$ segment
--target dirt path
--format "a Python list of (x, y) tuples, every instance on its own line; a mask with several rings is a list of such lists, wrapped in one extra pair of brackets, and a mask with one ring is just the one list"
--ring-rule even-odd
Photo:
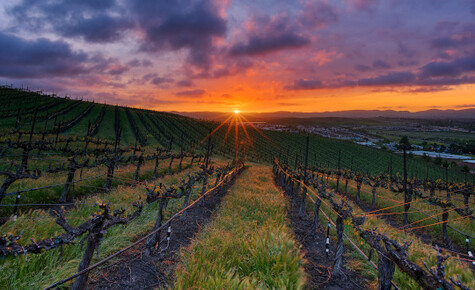
[[(312, 289), (368, 289), (369, 281), (359, 273), (350, 269), (344, 266), (341, 277), (332, 277), (331, 273), (335, 251), (335, 241), (330, 241), (329, 255), (326, 257), (325, 247), (326, 235), (325, 230), (320, 226), (318, 232), (314, 233), (312, 229), (313, 223), (313, 214), (305, 213), (303, 218), (298, 218), (298, 207), (289, 199), (288, 213), (295, 236), (297, 240), (301, 245), (301, 249), (307, 262), (305, 265), (305, 270), (309, 276), (310, 280), (307, 286)], [(344, 256), (344, 265), (348, 265), (349, 259)], [(345, 251), (352, 250), (345, 247)]]

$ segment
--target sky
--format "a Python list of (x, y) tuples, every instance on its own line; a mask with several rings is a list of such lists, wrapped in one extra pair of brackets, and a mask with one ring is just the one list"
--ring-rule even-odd
[(230, 112), (236, 110), (252, 112), (291, 111), (314, 112), (349, 110), (393, 110), (462, 109), (475, 107), (475, 0), (317, 0), (313, 1), (267, 0), (139, 0), (0, 0), (0, 83), (6, 84), (107, 103), (165, 111), (213, 111)]

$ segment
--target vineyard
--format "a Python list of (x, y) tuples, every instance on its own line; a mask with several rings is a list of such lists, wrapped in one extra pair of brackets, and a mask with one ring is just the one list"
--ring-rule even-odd
[[(471, 250), (475, 244), (474, 240), (473, 214), (473, 185), (435, 182), (428, 180), (407, 179), (407, 172), (403, 178), (382, 175), (374, 176), (357, 171), (343, 170), (330, 170), (308, 165), (308, 159), (294, 170), (287, 164), (275, 158), (273, 167), (276, 181), (283, 188), (291, 200), (296, 212), (296, 219), (305, 219), (305, 215), (312, 215), (311, 221), (307, 226), (305, 239), (314, 239), (309, 243), (316, 245), (320, 235), (325, 235), (325, 250), (327, 260), (330, 253), (330, 236), (335, 235), (337, 239), (329, 277), (343, 275), (343, 253), (348, 250), (357, 252), (362, 260), (370, 264), (377, 272), (378, 289), (412, 289), (420, 287), (427, 289), (473, 289), (474, 285), (473, 267), (475, 263)], [(314, 259), (317, 263), (319, 257), (309, 255), (308, 259)], [(419, 231), (424, 228), (430, 231)]]
[[(263, 131), (232, 118), (222, 123), (193, 119), (175, 114), (76, 100), (3, 86), (0, 90), (0, 278), (1, 289), (19, 289), (69, 287), (74, 289), (97, 288), (134, 288), (177, 287), (294, 288), (331, 286), (338, 277), (360, 277), (359, 286), (383, 289), (474, 289), (475, 261), (471, 251), (475, 245), (473, 177), (456, 166), (437, 165), (424, 160), (327, 138), (274, 131)], [(229, 261), (216, 268), (210, 264), (215, 251), (208, 241), (218, 242), (225, 238), (224, 232), (237, 238), (226, 242), (236, 248), (217, 247), (229, 256)], [(248, 262), (256, 259), (259, 266), (232, 266), (244, 257)], [(269, 244), (263, 245), (251, 235), (258, 230)], [(248, 178), (253, 186), (242, 191), (241, 178)], [(239, 175), (250, 170), (259, 175), (258, 180)], [(258, 256), (272, 251), (279, 259)], [(232, 256), (233, 249), (242, 249), (242, 256)], [(132, 284), (132, 267), (138, 279)], [(299, 243), (306, 254), (299, 255)], [(289, 272), (289, 279), (277, 277)], [(213, 220), (215, 207), (220, 212)], [(187, 279), (187, 273), (193, 273), (193, 279)], [(251, 195), (255, 189), (263, 194)], [(242, 213), (231, 218), (227, 214)], [(239, 226), (239, 232), (229, 229)], [(368, 281), (377, 279), (377, 285)]]

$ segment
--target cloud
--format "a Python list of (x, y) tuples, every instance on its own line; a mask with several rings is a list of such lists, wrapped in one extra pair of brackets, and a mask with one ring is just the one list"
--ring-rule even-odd
[(153, 65), (154, 64), (150, 61), (145, 59), (140, 60), (136, 58), (135, 58), (125, 64), (130, 67), (152, 67)]
[(475, 82), (475, 77), (463, 76), (465, 77), (448, 77), (428, 78), (430, 79), (424, 78), (420, 79), (417, 81), (417, 85), (432, 86), (447, 86), (465, 84), (474, 84)]
[(373, 62), (373, 66), (374, 68), (387, 69), (391, 67), (390, 64), (382, 60), (376, 60)]
[(192, 80), (188, 79), (184, 79), (179, 81), (176, 83), (177, 86), (182, 87), (189, 87), (194, 86), (194, 84)]
[(226, 30), (226, 20), (221, 17), (217, 8), (211, 1), (204, 0), (192, 1), (157, 1), (153, 0), (135, 1), (129, 0), (130, 7), (139, 28), (144, 35), (144, 39), (141, 45), (141, 50), (151, 52), (156, 52), (164, 50), (173, 50), (188, 49), (188, 62), (197, 67), (206, 68), (210, 66), (213, 49), (212, 41), (213, 37), (224, 37)]
[(197, 89), (195, 90), (190, 90), (180, 91), (175, 94), (176, 96), (181, 97), (198, 97), (203, 96), (206, 92), (205, 90), (201, 89)]
[(124, 31), (133, 28), (133, 22), (123, 16), (116, 16), (122, 9), (115, 0), (106, 0), (102, 1), (88, 0), (83, 1), (79, 0), (74, 0), (70, 1), (64, 0), (53, 1), (43, 0), (23, 0), (18, 4), (11, 7), (8, 10), (12, 16), (26, 27), (34, 31), (54, 31), (64, 37), (78, 37), (82, 38), (86, 41), (94, 43), (104, 43), (117, 41), (121, 38)]
[(373, 78), (366, 78), (358, 80), (358, 85), (363, 86), (374, 86), (397, 85), (402, 85), (410, 83), (414, 81), (417, 77), (411, 72), (392, 72), (387, 74), (378, 76)]
[(421, 77), (425, 78), (430, 77), (437, 77), (446, 76), (455, 77), (460, 75), (465, 72), (471, 72), (475, 71), (475, 56), (471, 56), (465, 58), (457, 59), (450, 62), (443, 62), (439, 61), (431, 62), (427, 64), (421, 68)]
[(82, 37), (85, 41), (95, 43), (103, 43), (114, 42), (121, 39), (124, 31), (132, 27), (132, 23), (125, 19), (118, 17), (114, 17), (103, 14), (92, 18), (88, 18), (80, 17), (64, 25), (56, 27), (56, 30), (62, 35), (66, 37)]
[(234, 96), (229, 94), (223, 94), (219, 97), (227, 99), (231, 99), (235, 97)]
[(45, 38), (41, 38), (34, 40), (28, 40), (0, 32), (0, 68), (0, 76), (16, 78), (41, 78), (55, 76), (71, 76), (90, 72), (92, 70), (88, 55), (81, 51), (76, 52), (71, 49), (70, 45), (62, 41), (52, 41)]
[(303, 8), (301, 14), (299, 18), (302, 24), (303, 25), (309, 27), (314, 27), (321, 28), (325, 27), (329, 24), (337, 22), (339, 18), (337, 11), (334, 7), (329, 4), (325, 2), (312, 1), (304, 2)]
[(291, 106), (295, 106), (302, 105), (298, 103), (284, 102), (278, 102), (277, 105), (282, 106), (286, 106), (284, 107)]
[(171, 78), (163, 77), (155, 77), (149, 82), (154, 85), (159, 85), (167, 83), (172, 83), (175, 81)]
[(217, 69), (213, 72), (213, 77), (216, 78), (222, 77), (230, 75), (230, 73), (231, 73), (229, 69), (225, 67)]
[(475, 108), (475, 104), (461, 104), (463, 105), (457, 105), (453, 107), (460, 108)]
[(235, 43), (230, 49), (230, 54), (235, 56), (246, 55), (262, 55), (277, 51), (286, 49), (299, 48), (310, 45), (310, 38), (298, 32), (296, 27), (292, 26), (292, 21), (287, 18), (288, 17), (278, 15), (271, 18), (267, 17), (258, 18), (254, 19), (250, 31), (248, 31), (248, 41)]
[(437, 86), (433, 87), (420, 87), (413, 89), (407, 90), (407, 92), (412, 93), (430, 93), (434, 92), (447, 91), (451, 90), (451, 88), (444, 86)]
[(107, 71), (108, 74), (113, 75), (120, 75), (128, 71), (129, 69), (129, 67), (127, 66), (120, 65), (112, 67)]
[(371, 70), (371, 67), (370, 67), (366, 65), (361, 64), (357, 64), (353, 67), (355, 67), (355, 69), (361, 72), (366, 72)]
[(360, 10), (369, 10), (378, 5), (379, 4), (379, 0), (346, 0), (347, 2), (351, 4), (356, 8)]
[(320, 50), (316, 52), (315, 52), (314, 56), (311, 59), (311, 61), (315, 62), (320, 66), (330, 63), (337, 59), (341, 59), (344, 55), (343, 54), (333, 50), (329, 51), (325, 50)]
[(284, 49), (293, 48), (297, 48), (305, 46), (310, 44), (310, 40), (303, 36), (298, 35), (292, 32), (285, 33), (281, 33), (277, 35), (261, 36), (254, 36), (250, 37), (247, 43), (242, 43), (234, 45), (231, 49), (231, 55), (262, 55), (268, 53), (273, 52)]
[(397, 41), (398, 53), (403, 56), (409, 58), (411, 58), (415, 56), (416, 54), (416, 52), (408, 47), (402, 42), (401, 41)]
[(294, 80), (293, 84), (285, 87), (285, 89), (290, 90), (311, 90), (318, 89), (323, 87), (322, 82), (318, 80), (310, 80), (304, 79), (300, 79), (298, 80)]
[(445, 49), (450, 48), (457, 47), (465, 45), (469, 45), (475, 43), (475, 33), (471, 31), (468, 31), (464, 33), (454, 34), (450, 36), (446, 37), (440, 37), (432, 39), (430, 43), (432, 47), (437, 48)]

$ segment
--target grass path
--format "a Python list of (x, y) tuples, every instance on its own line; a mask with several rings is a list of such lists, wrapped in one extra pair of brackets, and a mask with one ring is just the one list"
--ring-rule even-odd
[(272, 172), (270, 166), (252, 165), (238, 178), (228, 194), (223, 200), (214, 218), (197, 236), (189, 248), (182, 250), (179, 264), (176, 271), (177, 280), (175, 285), (177, 289), (210, 289), (255, 289), (259, 288), (290, 289), (302, 289), (306, 281), (306, 275), (303, 268), (304, 260), (299, 252), (289, 227), (285, 209), (286, 201), (281, 192), (277, 189), (272, 180)]

